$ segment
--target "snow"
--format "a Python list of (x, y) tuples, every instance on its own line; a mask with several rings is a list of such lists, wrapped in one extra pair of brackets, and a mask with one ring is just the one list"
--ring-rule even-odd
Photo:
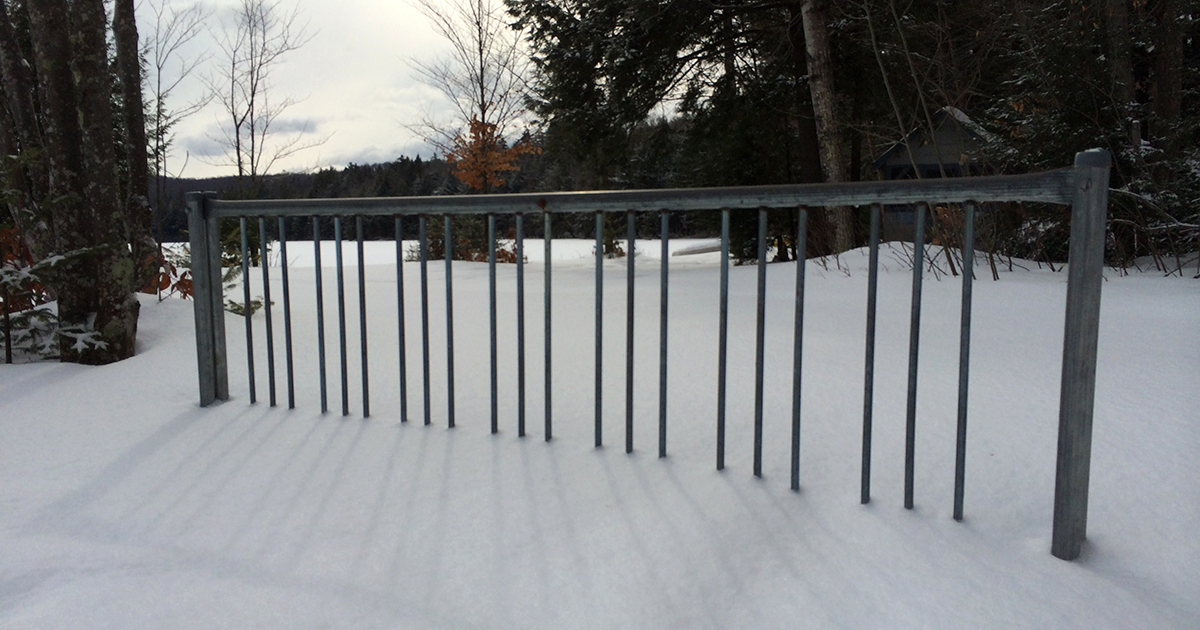
[(885, 252), (880, 280), (872, 503), (858, 503), (866, 256), (852, 251), (835, 264), (808, 262), (801, 493), (788, 490), (793, 264), (769, 265), (764, 478), (752, 477), (754, 266), (731, 269), (728, 468), (714, 470), (717, 279), (713, 253), (671, 258), (669, 458), (657, 459), (658, 242), (640, 243), (637, 267), (635, 454), (624, 454), (624, 260), (605, 261), (605, 448), (593, 449), (593, 273), (590, 241), (554, 243), (554, 440), (542, 440), (541, 242), (527, 242), (528, 438), (516, 437), (514, 265), (500, 267), (500, 434), (489, 434), (487, 265), (454, 263), (457, 429), (446, 430), (443, 262), (431, 263), (432, 426), (422, 426), (418, 264), (405, 264), (410, 423), (398, 423), (394, 248), (367, 244), (371, 418), (361, 419), (356, 273), (346, 273), (350, 417), (341, 417), (334, 271), (324, 268), (331, 414), (319, 414), (311, 269), (303, 246), (290, 247), (298, 408), (286, 410), (279, 284), (274, 286), (279, 408), (267, 406), (264, 314), (254, 316), (259, 404), (248, 404), (242, 319), (227, 315), (231, 402), (198, 408), (191, 302), (144, 300), (136, 358), (101, 368), (54, 364), (0, 365), (0, 628), (1196, 628), (1200, 619), (1200, 480), (1194, 462), (1200, 443), (1200, 285), (1189, 279), (1105, 273), (1087, 544), (1075, 563), (1049, 555), (1065, 274), (1019, 266), (996, 282), (982, 266), (975, 285), (965, 522), (952, 521), (959, 283), (951, 278), (925, 281), (916, 454), (916, 510), (903, 510), (904, 417), (910, 283), (900, 251)]

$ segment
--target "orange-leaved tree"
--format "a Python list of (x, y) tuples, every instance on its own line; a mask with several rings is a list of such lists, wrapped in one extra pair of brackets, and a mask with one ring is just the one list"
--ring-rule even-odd
[(537, 152), (538, 148), (525, 141), (509, 148), (503, 138), (496, 123), (485, 122), (473, 117), (468, 126), (467, 135), (460, 134), (456, 135), (446, 156), (447, 161), (452, 165), (452, 173), (469, 188), (487, 193), (504, 183), (504, 174), (518, 170), (516, 159), (523, 154)]

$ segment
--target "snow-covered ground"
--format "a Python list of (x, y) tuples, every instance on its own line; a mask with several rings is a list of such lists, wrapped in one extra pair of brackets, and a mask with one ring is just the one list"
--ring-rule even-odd
[[(422, 426), (419, 267), (406, 263), (410, 423), (399, 424), (394, 249), (369, 243), (367, 261), (371, 418), (361, 419), (356, 269), (346, 274), (351, 417), (341, 417), (333, 256), (323, 254), (331, 414), (318, 412), (311, 245), (291, 249), (298, 408), (268, 407), (263, 314), (254, 317), (260, 404), (248, 405), (242, 319), (228, 315), (231, 402), (198, 408), (191, 303), (145, 301), (136, 358), (103, 368), (53, 364), (0, 365), (0, 628), (1200, 628), (1200, 286), (1193, 280), (1106, 272), (1091, 477), (1089, 537), (1081, 560), (1066, 563), (1049, 555), (1065, 274), (1019, 267), (994, 282), (982, 267), (975, 285), (965, 522), (951, 520), (955, 432), (959, 283), (952, 278), (925, 281), (916, 454), (916, 510), (902, 508), (910, 275), (895, 252), (885, 254), (880, 284), (872, 503), (858, 504), (866, 256), (852, 251), (835, 266), (808, 262), (801, 493), (788, 490), (793, 263), (769, 266), (764, 478), (751, 476), (755, 267), (732, 268), (727, 470), (714, 470), (718, 273), (714, 254), (671, 257), (669, 458), (657, 456), (658, 248), (652, 241), (637, 259), (635, 454), (624, 454), (624, 260), (608, 261), (605, 271), (605, 449), (593, 449), (593, 273), (590, 242), (556, 242), (554, 276), (554, 440), (542, 440), (541, 243), (530, 241), (527, 286), (529, 437), (516, 437), (515, 266), (500, 267), (500, 434), (489, 434), (487, 265), (454, 264), (457, 428), (446, 429), (443, 262), (430, 264), (433, 426)], [(285, 403), (280, 286), (274, 285), (279, 400)]]

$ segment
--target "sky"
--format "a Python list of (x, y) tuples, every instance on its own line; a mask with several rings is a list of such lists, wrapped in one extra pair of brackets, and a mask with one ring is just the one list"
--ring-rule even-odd
[[(418, 81), (410, 65), (411, 60), (432, 61), (444, 54), (448, 46), (411, 2), (403, 0), (280, 0), (282, 7), (298, 7), (301, 22), (307, 22), (312, 40), (288, 55), (273, 69), (271, 95), (276, 100), (291, 96), (298, 100), (279, 120), (279, 129), (305, 129), (306, 139), (326, 139), (323, 144), (277, 162), (272, 172), (307, 171), (328, 167), (391, 161), (403, 155), (429, 158), (435, 150), (421, 136), (404, 127), (421, 120), (423, 113), (444, 111), (445, 103), (439, 93)], [(219, 136), (219, 107), (214, 103), (179, 123), (168, 168), (174, 174), (192, 178), (234, 175), (234, 167), (220, 163), (221, 148), (212, 140)], [(181, 107), (204, 92), (201, 74), (209, 70), (202, 66), (179, 86), (168, 107)], [(178, 6), (188, 6), (187, 0), (141, 0), (138, 7), (140, 36), (145, 42), (153, 30), (151, 3), (173, 2)], [(222, 17), (227, 20), (234, 0), (209, 0), (203, 4), (213, 12), (205, 24), (210, 31), (219, 32)], [(179, 54), (181, 59), (212, 52), (216, 42), (211, 32), (204, 32)]]

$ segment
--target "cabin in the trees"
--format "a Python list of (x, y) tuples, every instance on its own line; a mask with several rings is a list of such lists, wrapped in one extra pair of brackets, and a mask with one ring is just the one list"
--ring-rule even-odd
[[(989, 134), (958, 109), (946, 106), (932, 115), (934, 130), (932, 135), (924, 128), (913, 129), (907, 136), (890, 147), (874, 161), (873, 166), (884, 180), (973, 176), (985, 174), (981, 146), (990, 139)], [(912, 240), (913, 209), (905, 206), (889, 206), (884, 218), (883, 240)]]

